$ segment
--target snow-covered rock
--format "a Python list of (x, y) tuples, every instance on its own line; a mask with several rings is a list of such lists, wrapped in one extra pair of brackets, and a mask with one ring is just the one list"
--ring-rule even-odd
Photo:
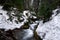
[[(25, 22), (27, 22), (27, 19), (29, 15), (30, 17), (30, 14), (28, 14), (28, 16), (26, 14), (24, 13), (28, 13), (30, 12), (28, 11), (23, 11), (23, 15), (25, 16), (21, 17), (25, 19), (24, 20), (23, 22), (18, 22), (18, 24), (14, 21), (17, 20), (17, 17), (13, 16), (13, 20), (11, 21), (6, 19), (10, 18), (9, 17), (7, 14), (8, 11), (2, 9), (3, 6), (0, 6), (0, 29), (5, 29), (5, 31), (10, 30), (8, 29), (12, 30), (16, 28), (20, 28), (23, 24), (24, 25)], [(11, 17), (12, 15), (13, 14), (14, 14), (13, 10), (12, 12), (11, 10)]]
[[(23, 37), (24, 40), (33, 36), (33, 30), (34, 30), (35, 25), (37, 25), (39, 23), (37, 30), (36, 30), (38, 34), (43, 40), (60, 40), (60, 13), (57, 14), (57, 11), (60, 10), (60, 9), (55, 9), (55, 10), (53, 10), (53, 14), (51, 18), (53, 19), (47, 22), (43, 23), (43, 20), (41, 20), (40, 22), (39, 21), (38, 22), (35, 22), (33, 24), (30, 24), (30, 28), (26, 30), (23, 30), (26, 31), (26, 35)], [(32, 17), (30, 13), (27, 9), (26, 11), (23, 11), (23, 15), (21, 19), (24, 19), (23, 22), (18, 22), (18, 24), (14, 21), (17, 20), (17, 17), (13, 16), (13, 21), (7, 20), (10, 17), (7, 15), (7, 11), (3, 10), (2, 8), (3, 6), (0, 6), (0, 29), (5, 29), (6, 31), (10, 29), (11, 30), (15, 29), (15, 28), (20, 28), (22, 25), (24, 25), (24, 23), (28, 22), (28, 17)], [(11, 14), (14, 14), (14, 12), (11, 12)], [(34, 18), (37, 18), (33, 16)], [(29, 14), (28, 14), (29, 13)], [(57, 15), (56, 14), (57, 14)], [(32, 29), (32, 30), (31, 30)]]
[[(52, 15), (53, 18), (52, 18), (53, 19), (43, 24), (43, 21), (40, 21), (40, 24), (38, 25), (38, 27), (36, 31), (37, 31), (38, 35), (40, 35), (40, 36), (43, 40), (60, 40), (60, 13), (57, 14), (57, 12), (59, 9), (55, 9), (55, 10), (53, 10), (53, 12), (54, 14)], [(57, 14), (57, 15), (56, 15)]]

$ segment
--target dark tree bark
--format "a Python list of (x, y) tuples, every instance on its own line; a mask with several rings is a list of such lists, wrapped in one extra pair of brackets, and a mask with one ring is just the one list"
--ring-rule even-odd
[(25, 10), (29, 9), (29, 0), (24, 0), (24, 8)]
[[(24, 7), (25, 9), (29, 9), (30, 11), (30, 8), (37, 13), (38, 11), (40, 0), (24, 0)], [(31, 3), (32, 3), (32, 4), (31, 5)]]
[(34, 0), (33, 3), (33, 9), (37, 14), (38, 11), (40, 0)]

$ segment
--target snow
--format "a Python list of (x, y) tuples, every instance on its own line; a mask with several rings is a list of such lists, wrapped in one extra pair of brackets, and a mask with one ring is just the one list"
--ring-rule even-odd
[[(7, 14), (8, 11), (3, 10), (2, 7), (4, 6), (0, 6), (0, 14), (3, 14), (1, 15), (0, 16), (0, 29), (5, 29), (5, 31), (10, 30), (8, 29), (12, 30), (16, 28), (20, 28), (23, 24), (24, 25), (25, 22), (27, 22), (27, 19), (30, 14), (27, 16), (26, 17), (25, 12), (28, 13), (30, 11), (23, 11), (23, 13), (24, 17), (23, 15), (24, 21), (17, 24), (15, 21), (16, 19), (17, 21), (17, 17), (14, 16), (13, 21), (7, 20), (9, 17)], [(14, 14), (12, 10), (11, 13), (12, 14)]]
[[(51, 11), (54, 13), (51, 18), (53, 19), (47, 22), (43, 23), (43, 20), (39, 21), (34, 22), (36, 23), (30, 24), (30, 28), (26, 30), (23, 30), (27, 32), (25, 36), (24, 35), (23, 39), (29, 38), (33, 36), (33, 32), (35, 25), (37, 25), (39, 23), (37, 30), (36, 30), (39, 36), (44, 40), (60, 40), (60, 22), (59, 24), (60, 20), (60, 12), (58, 15), (57, 12), (59, 10), (60, 10), (60, 9), (55, 9), (56, 10)], [(24, 23), (28, 22), (28, 17), (31, 17), (31, 15), (29, 11), (27, 10), (23, 11), (23, 15), (21, 19), (24, 19), (23, 22), (19, 22), (18, 24), (14, 21), (17, 20), (17, 16), (16, 18), (15, 15), (12, 22), (8, 20), (6, 20), (10, 17), (7, 15), (7, 11), (3, 10), (2, 7), (4, 6), (0, 6), (0, 29), (5, 29), (5, 31), (10, 30), (8, 29), (12, 30), (16, 28), (20, 28), (23, 24), (24, 26)], [(14, 14), (14, 12), (11, 12), (11, 14)], [(37, 18), (35, 16), (32, 17)], [(28, 14), (27, 15), (27, 13), (28, 13)], [(56, 14), (57, 14), (57, 15), (56, 16)], [(31, 31), (31, 29), (32, 29), (32, 30)]]
[(37, 31), (38, 35), (40, 35), (40, 37), (44, 40), (60, 40), (60, 22), (59, 24), (60, 20), (60, 13), (57, 15), (56, 16), (58, 9), (57, 9), (53, 10), (54, 15), (53, 13), (52, 17), (52, 20), (49, 21), (43, 24), (43, 22), (42, 24), (43, 20), (41, 21), (40, 22), (36, 31)]
[[(9, 17), (7, 14), (8, 11), (2, 9), (3, 6), (0, 6), (0, 29), (5, 29), (5, 31), (8, 31), (9, 29), (12, 30), (16, 28), (20, 28), (23, 24), (24, 26), (24, 23), (28, 22), (28, 17), (32, 16), (31, 15), (29, 11), (30, 10), (27, 10), (23, 11), (22, 16), (20, 19), (22, 19), (20, 20), (25, 19), (21, 22), (18, 22), (18, 24), (14, 21), (17, 20), (17, 17), (16, 17), (11, 14), (15, 14), (14, 11), (12, 11), (10, 12), (12, 17), (13, 17), (13, 20), (11, 21), (6, 19), (10, 18)], [(30, 28), (23, 31), (25, 31), (26, 32), (24, 38), (23, 36), (23, 40), (27, 39), (33, 36), (33, 32)], [(16, 9), (15, 7), (14, 9)]]
[(2, 15), (0, 15), (0, 28), (3, 29), (7, 30), (11, 29), (11, 30), (15, 28), (19, 28), (22, 24), (23, 26), (23, 22), (18, 24), (17, 25), (14, 21), (12, 22), (6, 19), (10, 18), (7, 16), (7, 11), (1, 10), (0, 9), (0, 13), (2, 13)]

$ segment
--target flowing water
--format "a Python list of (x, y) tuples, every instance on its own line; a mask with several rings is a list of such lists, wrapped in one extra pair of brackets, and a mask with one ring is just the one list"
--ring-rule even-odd
[[(39, 21), (36, 22), (32, 24), (30, 24), (30, 28), (29, 29), (25, 29), (21, 31), (17, 31), (16, 35), (17, 37), (18, 36), (18, 40), (33, 40), (33, 34), (34, 26), (38, 24), (36, 23), (40, 22), (39, 23), (37, 30), (36, 30), (39, 36), (44, 40), (60, 40), (60, 9), (54, 9), (56, 10), (52, 10), (53, 14), (51, 18), (53, 20), (51, 20), (47, 22), (43, 23), (43, 20)], [(5, 31), (8, 31), (9, 29), (12, 30), (16, 28), (20, 28), (23, 24), (24, 26), (24, 23), (28, 22), (28, 17), (31, 17), (31, 15), (29, 11), (29, 10), (22, 11), (24, 12), (21, 14), (23, 14), (22, 18), (24, 19), (23, 22), (17, 24), (15, 21), (17, 18), (18, 17), (13, 16), (13, 21), (12, 22), (8, 20), (6, 20), (10, 17), (7, 15), (7, 11), (2, 9), (3, 6), (0, 6), (0, 29), (5, 29)], [(11, 10), (11, 14), (14, 14), (13, 10), (12, 12)], [(25, 14), (28, 13), (28, 16)], [(58, 14), (57, 12), (58, 10)], [(17, 35), (17, 34), (18, 34), (18, 35)]]

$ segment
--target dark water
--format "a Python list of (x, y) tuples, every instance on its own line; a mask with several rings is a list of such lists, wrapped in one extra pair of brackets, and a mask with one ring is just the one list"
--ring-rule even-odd
[(33, 40), (33, 32), (31, 30), (27, 29), (22, 29), (24, 30), (20, 30), (15, 32), (15, 36), (17, 37), (17, 40)]

